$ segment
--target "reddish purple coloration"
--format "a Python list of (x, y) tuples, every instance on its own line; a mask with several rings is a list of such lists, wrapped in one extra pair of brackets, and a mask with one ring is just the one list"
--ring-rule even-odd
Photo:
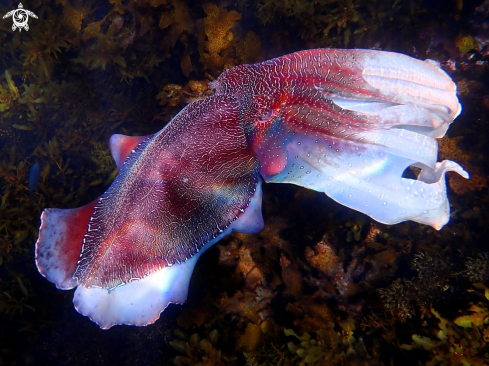
[(102, 287), (111, 289), (135, 279), (143, 278), (160, 268), (184, 262), (195, 254), (207, 243), (236, 220), (249, 202), (258, 181), (258, 162), (247, 145), (239, 118), (238, 104), (234, 98), (211, 97), (194, 103), (194, 108), (182, 111), (163, 132), (140, 143), (124, 164), (116, 180), (100, 199), (95, 209), (88, 227), (77, 269), (73, 275), (80, 285)]
[[(111, 150), (120, 172), (111, 186), (96, 202), (75, 210), (46, 209), (41, 216), (42, 223), (36, 249), (36, 260), (39, 271), (59, 288), (66, 289), (78, 286), (74, 300), (76, 309), (104, 328), (117, 324), (145, 325), (154, 322), (169, 303), (183, 303), (186, 298), (189, 280), (197, 259), (206, 249), (231, 232), (255, 233), (264, 226), (261, 211), (261, 176), (266, 182), (292, 183), (323, 192), (338, 202), (362, 212), (381, 222), (391, 224), (407, 220), (428, 224), (439, 229), (448, 222), (449, 208), (445, 185), (445, 172), (451, 170), (468, 177), (461, 167), (452, 161), (437, 162), (437, 146), (434, 138), (442, 137), (455, 117), (460, 113), (455, 84), (434, 62), (416, 60), (403, 55), (378, 51), (321, 49), (299, 52), (254, 65), (243, 65), (227, 70), (211, 85), (215, 90), (214, 95), (188, 105), (163, 129), (154, 135), (143, 137), (112, 136), (110, 143)], [(402, 172), (412, 164), (422, 170), (417, 180), (403, 179)]]
[[(356, 133), (374, 128), (390, 128), (400, 123), (394, 119), (384, 121), (377, 115), (368, 115), (341, 108), (332, 101), (335, 99), (357, 100), (398, 104), (414, 103), (431, 109), (445, 120), (452, 120), (459, 112), (460, 107), (456, 96), (449, 93), (455, 91), (455, 86), (448, 77), (439, 77), (439, 69), (432, 65), (423, 65), (437, 72), (432, 76), (420, 76), (415, 82), (437, 88), (436, 94), (413, 96), (375, 88), (365, 80), (365, 66), (370, 59), (382, 53), (362, 50), (341, 50), (327, 49), (304, 51), (285, 56), (255, 65), (242, 65), (225, 71), (213, 85), (217, 93), (232, 94), (239, 98), (243, 108), (245, 129), (251, 132), (248, 138), (261, 163), (261, 173), (268, 177), (279, 173), (285, 168), (285, 140), (293, 133), (326, 137), (333, 137), (342, 141), (357, 141)], [(407, 81), (396, 86), (399, 90), (409, 87), (408, 79), (412, 77), (406, 70), (404, 75), (399, 76)], [(381, 74), (375, 69), (370, 79), (381, 79)], [(401, 65), (391, 64), (394, 73), (401, 69)], [(407, 56), (397, 55), (411, 61)], [(442, 92), (441, 88), (449, 90)]]

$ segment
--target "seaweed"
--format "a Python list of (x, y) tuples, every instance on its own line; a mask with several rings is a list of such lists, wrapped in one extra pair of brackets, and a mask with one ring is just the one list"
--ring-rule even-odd
[(284, 335), (296, 338), (300, 343), (298, 344), (292, 341), (287, 343), (289, 351), (295, 356), (292, 360), (293, 364), (302, 365), (322, 365), (324, 364), (363, 365), (367, 362), (371, 365), (375, 364), (371, 359), (361, 338), (356, 339), (354, 335), (355, 327), (353, 319), (349, 318), (339, 323), (340, 331), (335, 330), (335, 324), (331, 323), (323, 327), (312, 335), (306, 332), (300, 336), (291, 329), (284, 329)]
[(462, 273), (468, 277), (470, 281), (474, 283), (478, 283), (487, 282), (489, 279), (489, 253), (477, 253), (476, 257), (467, 257), (465, 264), (466, 270)]
[(431, 329), (429, 335), (412, 334), (412, 344), (402, 344), (400, 348), (410, 351), (417, 348), (429, 352), (430, 358), (426, 365), (468, 365), (481, 366), (487, 364), (489, 347), (486, 345), (489, 338), (489, 311), (487, 307), (487, 300), (476, 305), (474, 303), (467, 311), (466, 315), (462, 315), (451, 321), (441, 316), (435, 309), (431, 309), (432, 318), (434, 318), (438, 321), (438, 325)]
[(215, 365), (233, 365), (236, 357), (228, 357), (216, 348), (219, 340), (219, 332), (215, 329), (206, 335), (206, 337), (201, 337), (198, 333), (194, 333), (188, 337), (182, 332), (175, 329), (175, 334), (179, 339), (175, 339), (169, 342), (170, 346), (179, 353), (183, 354), (173, 358), (173, 364), (177, 366), (186, 365), (212, 366)]
[(224, 67), (227, 68), (234, 66), (233, 55), (230, 53), (234, 50), (235, 36), (231, 30), (235, 25), (237, 20), (241, 19), (241, 15), (237, 12), (233, 10), (229, 11), (219, 8), (214, 4), (204, 4), (204, 10), (207, 16), (204, 20), (204, 30), (206, 38), (200, 46), (200, 60), (204, 65), (204, 67), (217, 75)]

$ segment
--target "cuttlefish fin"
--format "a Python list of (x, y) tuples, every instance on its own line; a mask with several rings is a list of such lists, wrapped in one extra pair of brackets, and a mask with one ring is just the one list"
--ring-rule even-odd
[(111, 136), (109, 143), (111, 153), (115, 161), (118, 168), (120, 169), (124, 163), (126, 159), (137, 147), (140, 143), (153, 137), (155, 135), (139, 136), (128, 136), (120, 134), (115, 134)]
[(98, 199), (88, 204), (79, 208), (71, 209), (45, 209), (41, 216), (41, 224), (39, 233), (39, 237), (36, 243), (36, 264), (39, 271), (44, 277), (55, 284), (60, 289), (70, 289), (77, 286), (77, 281), (72, 277), (76, 269), (83, 244), (83, 239), (86, 232), (96, 204)]

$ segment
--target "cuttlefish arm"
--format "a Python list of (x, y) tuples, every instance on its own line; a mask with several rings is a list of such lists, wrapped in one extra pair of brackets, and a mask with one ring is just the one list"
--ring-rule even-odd
[[(462, 110), (456, 95), (456, 86), (447, 74), (433, 61), (421, 61), (399, 54), (382, 51), (319, 49), (299, 52), (251, 66), (240, 66), (226, 71), (213, 85), (217, 90), (236, 95), (247, 107), (246, 122), (248, 139), (260, 162), (260, 172), (266, 182), (291, 183), (325, 193), (337, 202), (366, 214), (381, 223), (392, 224), (408, 220), (430, 225), (436, 229), (443, 227), (449, 220), (449, 205), (446, 192), (445, 175), (446, 171), (454, 171), (468, 179), (468, 175), (457, 163), (450, 161), (437, 162), (437, 138), (443, 136), (451, 123)], [(410, 166), (422, 169), (416, 179), (407, 179), (402, 177), (404, 171)]]

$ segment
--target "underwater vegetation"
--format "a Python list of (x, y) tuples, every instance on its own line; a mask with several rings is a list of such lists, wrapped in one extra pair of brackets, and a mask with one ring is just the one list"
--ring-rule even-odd
[[(159, 0), (99, 1), (77, 0), (45, 1), (35, 0), (21, 3), (36, 14), (28, 32), (11, 31), (11, 18), (0, 21), (0, 364), (99, 364), (111, 362), (148, 364), (205, 365), (366, 365), (484, 365), (489, 363), (489, 317), (488, 174), (489, 65), (487, 55), (485, 16), (488, 6), (483, 0), (458, 2), (342, 0), (307, 1), (243, 0), (238, 2)], [(40, 211), (45, 207), (71, 208), (86, 204), (106, 190), (118, 172), (106, 144), (111, 134), (145, 135), (161, 129), (184, 105), (209, 94), (207, 83), (217, 78), (226, 67), (263, 60), (301, 49), (332, 46), (374, 48), (402, 52), (415, 57), (437, 59), (457, 83), (463, 112), (446, 137), (440, 140), (440, 159), (458, 160), (471, 175), (470, 182), (452, 175), (447, 177), (451, 207), (450, 224), (439, 232), (415, 222), (389, 226), (372, 222), (368, 217), (340, 207), (325, 196), (296, 187), (268, 185), (264, 191), (265, 230), (255, 235), (234, 234), (203, 255), (191, 280), (188, 304), (173, 307), (152, 327), (102, 332), (87, 319), (77, 317), (69, 300), (72, 294), (60, 294), (36, 272), (33, 246), (38, 232)], [(37, 161), (40, 170), (35, 192), (29, 191), (29, 172)], [(0, 7), (2, 16), (19, 5), (5, 1)]]

